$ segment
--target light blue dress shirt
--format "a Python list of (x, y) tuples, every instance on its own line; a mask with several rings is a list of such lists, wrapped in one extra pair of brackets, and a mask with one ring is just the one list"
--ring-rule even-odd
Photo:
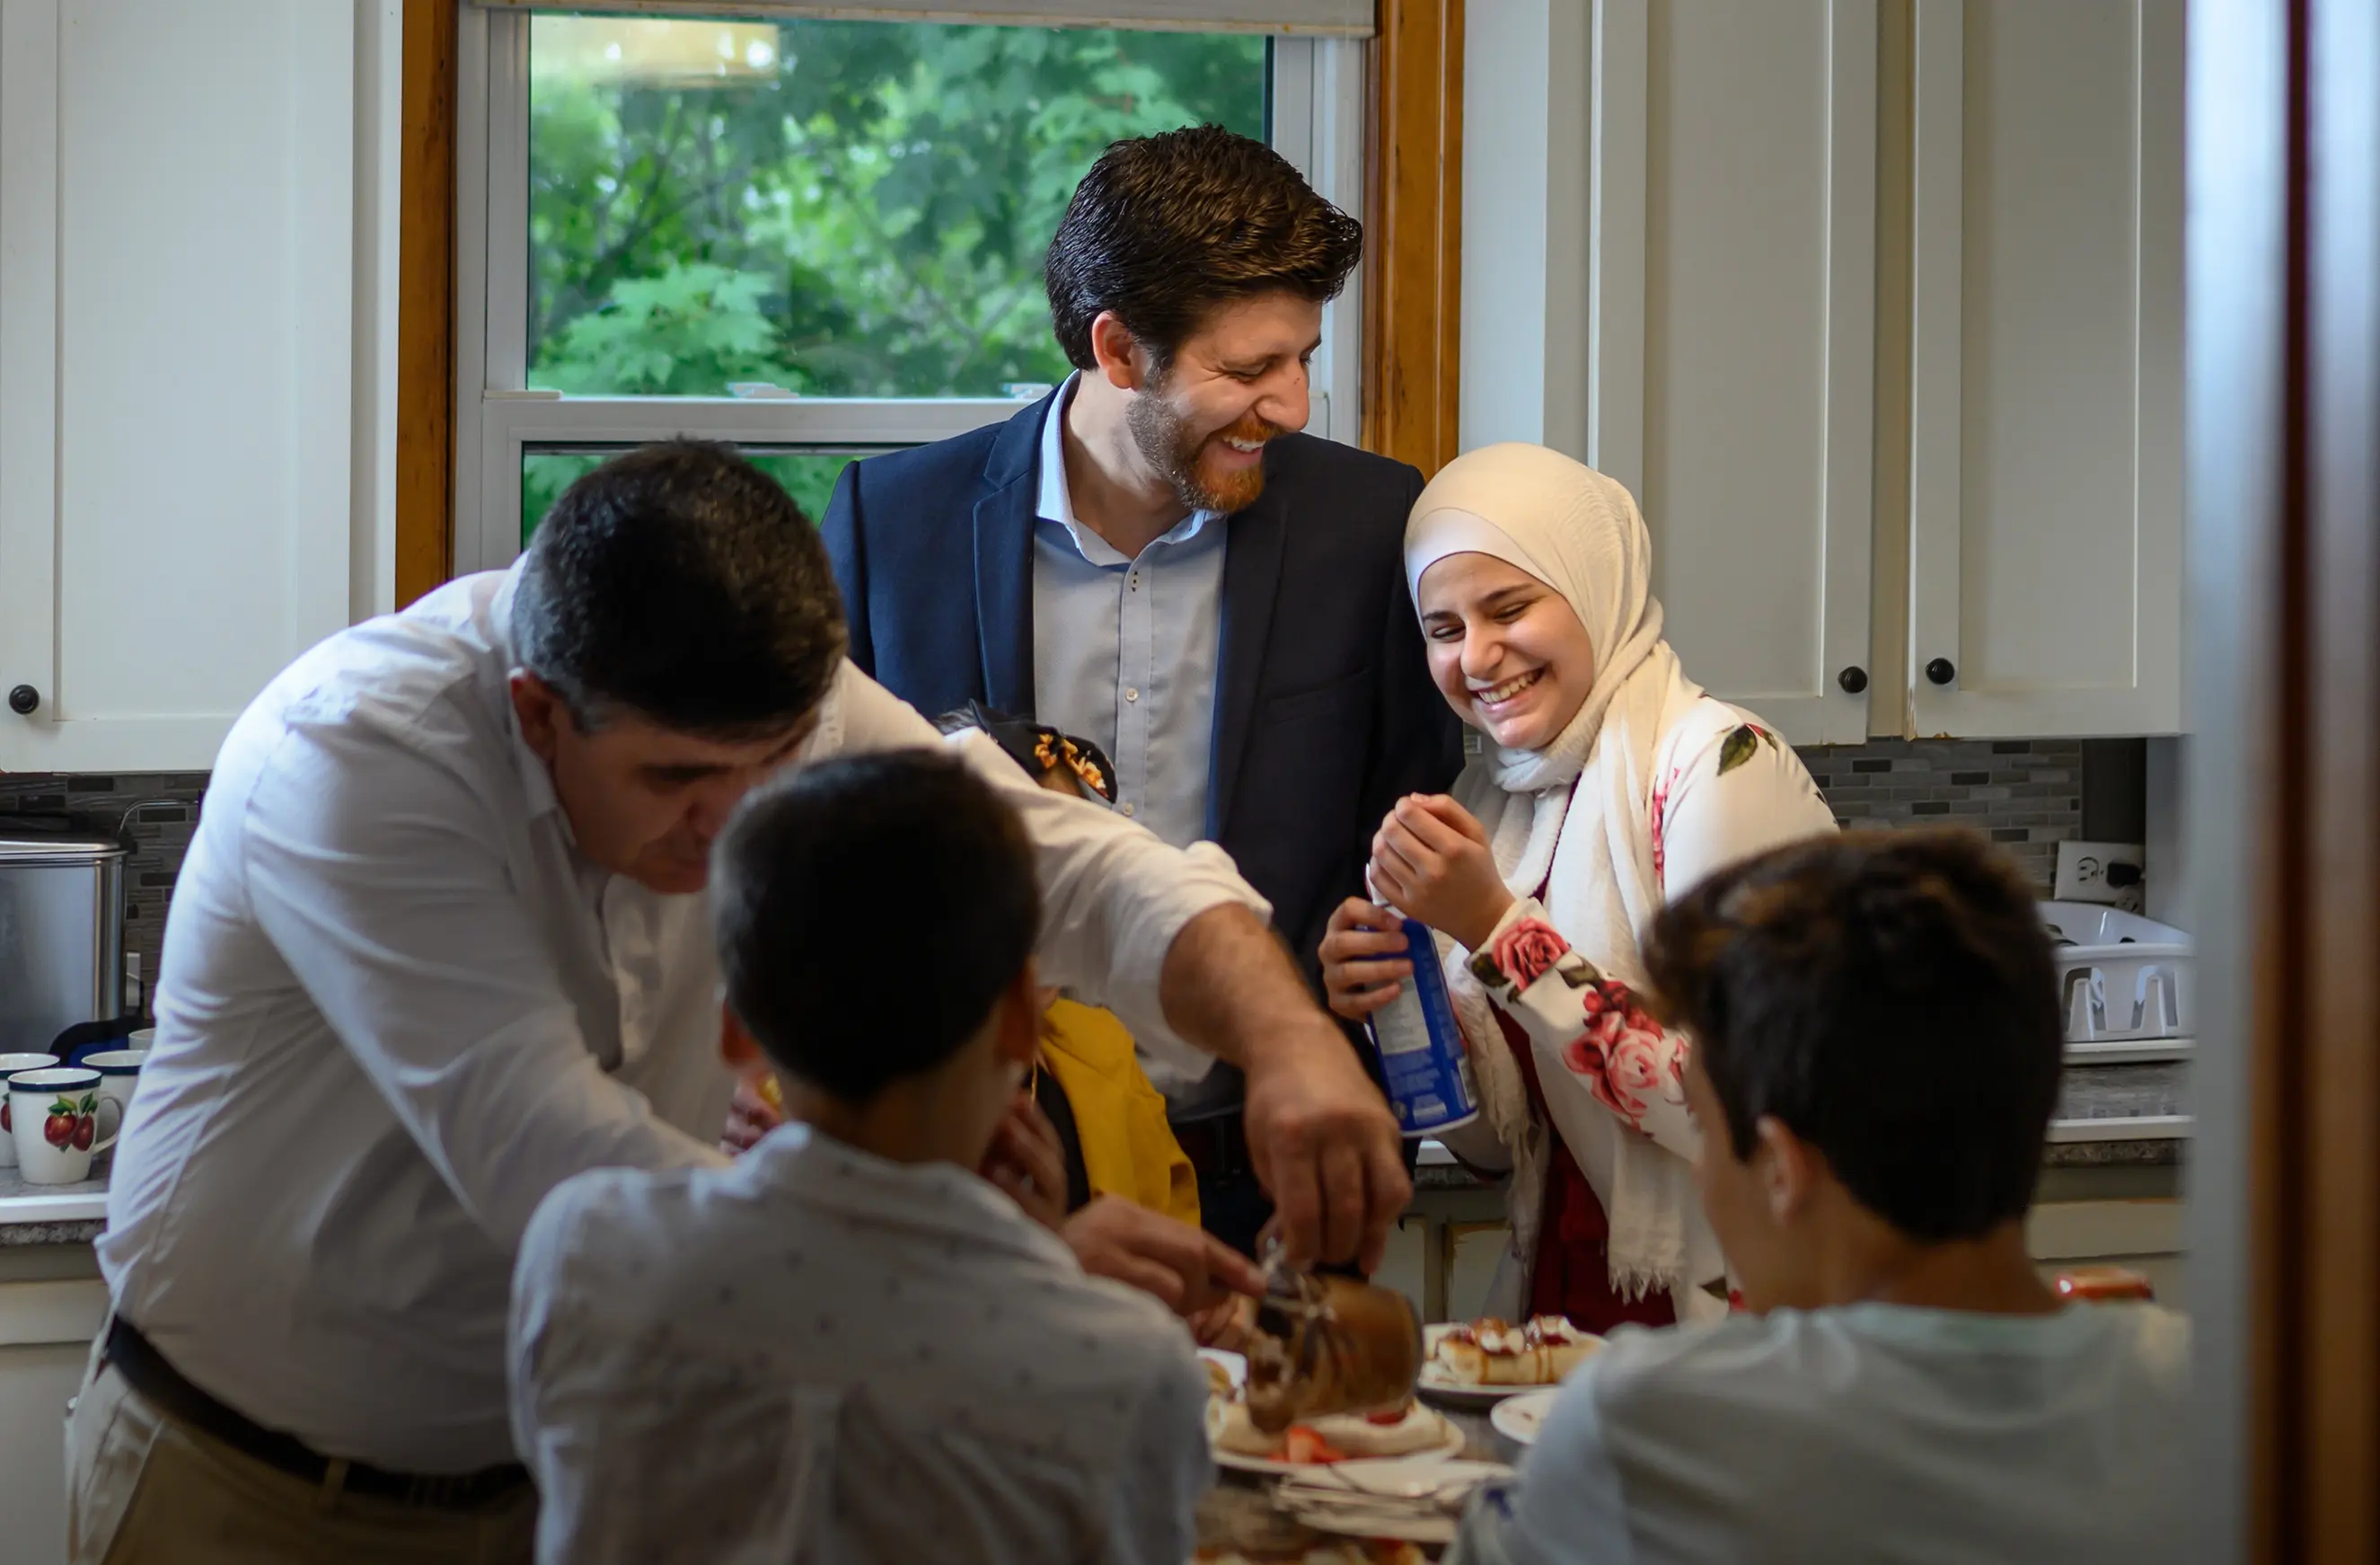
[(1208, 834), (1222, 579), (1228, 530), (1223, 512), (1196, 511), (1130, 560), (1078, 520), (1070, 500), (1062, 446), (1063, 417), (1078, 375), (1053, 400), (1042, 431), (1033, 578), (1035, 702), (1038, 720), (1100, 745), (1114, 764), (1118, 809), (1175, 848), (1186, 848)]

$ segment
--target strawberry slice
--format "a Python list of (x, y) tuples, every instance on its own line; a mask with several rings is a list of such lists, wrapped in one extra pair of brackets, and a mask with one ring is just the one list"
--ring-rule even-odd
[(1407, 1410), (1401, 1407), (1393, 1410), (1377, 1411), (1365, 1415), (1366, 1423), (1382, 1427), (1400, 1425), (1407, 1415)]
[(1294, 1464), (1329, 1464), (1347, 1460), (1347, 1454), (1331, 1446), (1318, 1432), (1306, 1425), (1292, 1425), (1284, 1438), (1284, 1460)]

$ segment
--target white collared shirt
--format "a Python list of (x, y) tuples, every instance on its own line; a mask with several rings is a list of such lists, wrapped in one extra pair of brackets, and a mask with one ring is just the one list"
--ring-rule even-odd
[(1064, 415), (1081, 377), (1077, 373), (1053, 397), (1041, 434), (1033, 580), (1035, 714), (1038, 721), (1098, 743), (1114, 764), (1118, 809), (1176, 847), (1186, 847), (1207, 836), (1220, 632), (1220, 601), (1228, 531), (1223, 512), (1196, 510), (1129, 559), (1079, 520), (1071, 502), (1063, 453)]
[[(543, 766), (519, 740), (508, 696), (510, 575), (484, 574), (453, 582), (407, 610), (334, 635), (284, 670), (242, 716), (223, 747), (168, 920), (152, 1054), (117, 1153), (99, 1258), (117, 1306), (186, 1376), (250, 1418), (334, 1455), (422, 1473), (466, 1471), (510, 1460), (502, 1346), (513, 1252), (540, 1199), (586, 1168), (713, 1166), (731, 1082), (718, 1057), (718, 978), (704, 898), (658, 896), (577, 856)], [(954, 741), (1022, 814), (1040, 853), (1045, 971), (1154, 1030), (1160, 964), (1187, 919), (1227, 900), (1264, 909), (1217, 849), (1182, 855), (1101, 809), (1036, 788), (995, 745), (975, 734)], [(920, 716), (846, 664), (797, 760), (941, 742)]]
[(1195, 1506), (1213, 1477), (1203, 1425), (1207, 1382), (1184, 1327), (1145, 1294), (1084, 1276), (1071, 1253), (989, 1184), (955, 1166), (898, 1166), (789, 1124), (728, 1169), (652, 1174), (608, 1169), (569, 1180), (542, 1206), (521, 1247), (510, 1342), (515, 1430), (541, 1493), (538, 1554), (541, 1565), (634, 1565), (671, 1559), (800, 1560), (820, 1565), (921, 1561), (1178, 1565), (1192, 1553)]

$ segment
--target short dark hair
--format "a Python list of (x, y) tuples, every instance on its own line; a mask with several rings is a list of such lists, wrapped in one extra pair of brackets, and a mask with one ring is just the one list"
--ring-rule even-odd
[(790, 728), (820, 703), (831, 686), (847, 644), (840, 597), (822, 540), (784, 490), (726, 445), (676, 439), (642, 447), (607, 461), (569, 486), (546, 515), (528, 548), (508, 624), (516, 662), (557, 691), (582, 728), (600, 726), (611, 709), (625, 707), (672, 730), (730, 739), (762, 736)]
[(1045, 282), (1058, 341), (1075, 368), (1092, 369), (1091, 324), (1102, 311), (1114, 311), (1162, 374), (1180, 346), (1217, 304), (1281, 289), (1319, 303), (1336, 296), (1361, 258), (1362, 232), (1358, 222), (1317, 194), (1288, 161), (1262, 143), (1211, 125), (1112, 142), (1078, 185), (1051, 242), (1045, 263)]
[(1660, 1009), (1687, 1031), (1726, 1118), (1725, 1131), (1739, 1159), (1751, 1155), (1760, 1118), (1771, 1115), (1820, 1153), (1854, 1198), (1908, 1237), (1929, 1242), (1977, 1238), (2029, 1209), (2059, 1086), (2064, 1042), (2051, 945), (2028, 882), (1978, 835), (1960, 830), (1861, 831), (1785, 846), (1715, 874), (1656, 918), (1644, 953)]
[(1030, 957), (1041, 920), (1032, 847), (1017, 814), (959, 759), (928, 751), (902, 751), (844, 758), (798, 769), (748, 794), (712, 849), (713, 925), (729, 1005), (769, 1058), (787, 1075), (852, 1105), (867, 1103), (891, 1082), (942, 1064), (978, 1029)]

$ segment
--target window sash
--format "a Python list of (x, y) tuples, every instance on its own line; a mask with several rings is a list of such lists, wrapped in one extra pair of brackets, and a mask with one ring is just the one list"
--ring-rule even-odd
[[(566, 396), (527, 387), (528, 21), (540, 0), (495, 0), (466, 7), (458, 18), (455, 350), (456, 397), (453, 570), (457, 574), (507, 567), (520, 552), (522, 455), (529, 449), (577, 445), (630, 445), (683, 434), (755, 446), (917, 445), (950, 437), (1014, 415), (1030, 398), (770, 398)], [(1365, 45), (1317, 38), (1279, 38), (1272, 48), (1272, 144), (1326, 199), (1361, 215), (1365, 185)], [(1324, 312), (1323, 342), (1310, 371), (1313, 405), (1306, 433), (1353, 445), (1360, 438), (1362, 268)], [(553, 9), (680, 9), (717, 16), (737, 6), (672, 0), (615, 0), (611, 6), (554, 2)], [(748, 6), (776, 14), (842, 15), (869, 6)], [(1096, 0), (1111, 11), (1139, 6), (1142, 0)], [(1074, 25), (1094, 26), (1087, 0)]]
[(1376, 33), (1374, 0), (471, 0), (476, 7), (496, 12), (555, 10), (759, 18), (816, 18), (979, 23), (1051, 27), (1196, 30), (1365, 39)]

